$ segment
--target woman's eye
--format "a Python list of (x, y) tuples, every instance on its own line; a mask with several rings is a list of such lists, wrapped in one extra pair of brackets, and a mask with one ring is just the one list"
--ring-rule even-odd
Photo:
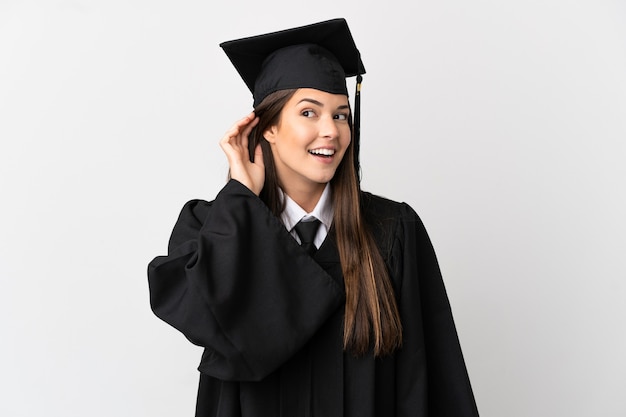
[(314, 117), (315, 115), (314, 111), (310, 110), (305, 110), (300, 114), (305, 117)]
[(336, 114), (334, 117), (335, 119), (340, 120), (347, 120), (348, 118), (348, 114), (342, 113), (340, 114)]

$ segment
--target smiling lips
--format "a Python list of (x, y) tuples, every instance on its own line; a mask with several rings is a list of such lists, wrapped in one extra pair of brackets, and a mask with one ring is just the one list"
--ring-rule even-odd
[(315, 156), (330, 157), (334, 155), (336, 150), (332, 149), (321, 148), (319, 149), (314, 149), (307, 151), (310, 153)]

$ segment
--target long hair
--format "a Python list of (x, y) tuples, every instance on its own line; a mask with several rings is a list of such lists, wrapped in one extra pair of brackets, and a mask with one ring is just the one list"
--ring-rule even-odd
[[(344, 349), (356, 355), (363, 355), (371, 349), (377, 357), (391, 353), (402, 344), (402, 328), (394, 291), (383, 259), (365, 221), (362, 214), (359, 183), (354, 160), (354, 140), (352, 140), (331, 181), (334, 210), (333, 222), (345, 285), (346, 298), (343, 341)], [(275, 215), (279, 216), (284, 209), (285, 204), (279, 191), (281, 184), (276, 172), (273, 156), (269, 143), (263, 138), (263, 132), (279, 123), (281, 111), (296, 90), (283, 90), (270, 94), (254, 110), (260, 121), (251, 133), (249, 143), (250, 158), (254, 158), (254, 150), (257, 144), (261, 143), (265, 168), (265, 181), (260, 197)]]

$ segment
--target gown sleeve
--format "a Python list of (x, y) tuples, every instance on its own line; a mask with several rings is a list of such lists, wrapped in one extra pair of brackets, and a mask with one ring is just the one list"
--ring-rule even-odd
[(199, 369), (206, 374), (227, 381), (256, 381), (264, 378), (295, 354), (344, 301), (343, 288), (301, 249), (282, 224), (259, 198), (239, 182), (231, 180), (211, 203), (195, 199), (186, 204), (181, 213), (171, 236), (167, 256), (158, 256), (148, 265), (148, 275), (151, 307), (157, 316), (180, 331), (193, 343), (206, 348)]
[(398, 355), (397, 369), (398, 375), (397, 385), (398, 409), (398, 416), (413, 416), (417, 409), (430, 416), (478, 417), (478, 413), (457, 334), (450, 306), (434, 250), (425, 228), (419, 217), (408, 205), (404, 204), (401, 226), (397, 244), (400, 246), (398, 255), (401, 278), (401, 287), (399, 291), (400, 305), (400, 312), (404, 330), (403, 346)]

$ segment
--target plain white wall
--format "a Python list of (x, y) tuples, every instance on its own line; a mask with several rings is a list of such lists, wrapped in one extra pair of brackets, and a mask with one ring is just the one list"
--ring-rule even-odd
[(217, 143), (225, 129), (251, 109), (251, 96), (217, 44), (222, 41), (337, 17), (347, 17), (367, 70), (363, 87), (362, 159), (364, 189), (411, 204), (421, 214), (437, 250), (481, 415), (489, 417), (626, 416), (626, 325), (626, 195), (626, 4), (622, 1), (596, 0), (492, 1), (381, 1), (346, 0), (238, 2), (118, 0), (0, 0), (0, 416), (193, 416), (200, 350), (150, 313), (145, 265), (155, 256), (165, 253), (169, 233), (183, 203), (192, 198), (212, 199), (225, 181), (227, 165)]

